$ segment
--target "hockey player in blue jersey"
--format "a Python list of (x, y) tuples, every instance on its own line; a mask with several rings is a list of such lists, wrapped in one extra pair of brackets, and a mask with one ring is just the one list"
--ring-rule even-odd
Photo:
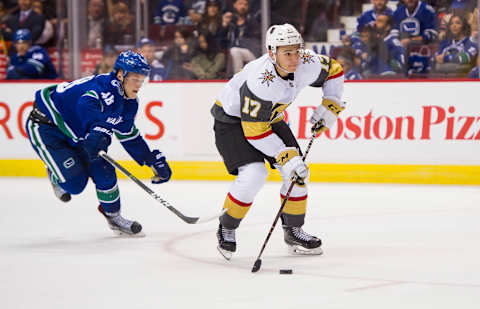
[(402, 44), (405, 48), (412, 42), (423, 43), (427, 44), (435, 40), (438, 34), (437, 29), (437, 16), (435, 11), (433, 8), (422, 1), (416, 0), (404, 0), (405, 4), (398, 7), (393, 16), (395, 25), (392, 33), (400, 39)]
[(470, 34), (470, 26), (466, 18), (460, 15), (453, 15), (449, 22), (446, 37), (446, 39), (441, 42), (438, 50), (435, 55), (436, 64), (453, 63), (466, 66), (468, 67), (466, 71), (470, 70), (473, 66), (478, 53), (478, 44), (471, 39)]
[(43, 47), (35, 45), (32, 46), (32, 36), (30, 30), (26, 29), (18, 29), (15, 33), (13, 39), (15, 50), (16, 51), (11, 58), (7, 71), (7, 79), (55, 79), (57, 75), (55, 68), (47, 52)]
[(126, 219), (120, 215), (120, 198), (115, 169), (98, 155), (100, 150), (107, 151), (113, 133), (131, 157), (140, 165), (148, 165), (154, 173), (152, 183), (160, 183), (168, 181), (171, 175), (171, 170), (164, 155), (158, 150), (151, 151), (136, 127), (134, 121), (138, 108), (137, 94), (150, 70), (149, 66), (144, 57), (132, 51), (125, 51), (119, 55), (111, 73), (85, 77), (71, 82), (66, 82), (48, 87), (36, 92), (34, 106), (26, 124), (29, 139), (34, 149), (47, 167), (47, 171), (57, 197), (65, 202), (69, 201), (72, 194), (82, 193), (90, 177), (94, 182), (99, 203), (98, 209), (105, 217), (111, 229), (120, 234), (129, 235), (138, 235), (143, 227), (137, 222)]
[(368, 24), (373, 26), (376, 19), (379, 14), (385, 14), (391, 16), (393, 15), (393, 11), (388, 7), (387, 6), (388, 0), (372, 0), (373, 8), (372, 10), (369, 10), (365, 12), (357, 18), (357, 31), (359, 32), (364, 26)]

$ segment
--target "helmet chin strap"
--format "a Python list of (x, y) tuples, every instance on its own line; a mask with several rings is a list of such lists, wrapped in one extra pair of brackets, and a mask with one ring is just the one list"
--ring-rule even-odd
[(274, 66), (281, 70), (283, 72), (289, 74), (294, 73), (296, 72), (291, 72), (279, 65), (276, 61), (276, 55), (277, 54), (273, 53), (273, 58), (274, 59), (270, 58), (271, 59), (273, 64), (274, 64)]
[(296, 72), (291, 72), (287, 70), (282, 67), (277, 63), (275, 63), (275, 66), (282, 71), (288, 74), (294, 73)]

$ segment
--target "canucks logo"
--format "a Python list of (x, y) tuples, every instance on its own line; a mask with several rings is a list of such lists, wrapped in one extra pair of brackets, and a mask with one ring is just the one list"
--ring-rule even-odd
[(313, 58), (312, 54), (311, 54), (307, 52), (305, 52), (301, 57), (301, 58), (303, 62), (303, 64), (307, 64), (312, 63), (314, 62), (314, 58)]
[(260, 74), (263, 75), (258, 79), (262, 80), (261, 82), (262, 84), (267, 83), (267, 86), (269, 86), (269, 84), (273, 82), (276, 77), (277, 76), (273, 74), (273, 71), (269, 71), (267, 68), (264, 73)]
[(112, 79), (111, 84), (117, 88), (118, 92), (121, 96), (124, 96), (124, 92), (123, 87), (118, 80), (114, 79)]

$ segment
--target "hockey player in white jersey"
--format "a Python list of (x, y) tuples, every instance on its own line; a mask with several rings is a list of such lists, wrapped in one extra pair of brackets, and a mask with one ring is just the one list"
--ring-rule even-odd
[(249, 63), (229, 81), (219, 95), (211, 111), (214, 118), (215, 143), (229, 173), (236, 177), (227, 194), (223, 207), (227, 212), (220, 217), (220, 222), (217, 234), (219, 251), (228, 261), (236, 250), (235, 231), (253, 203), (255, 197), (266, 181), (268, 173), (264, 160), (269, 162), (271, 167), (278, 169), (284, 181), (280, 189), (281, 203), (285, 197), (293, 175), (297, 174), (300, 180), (294, 187), (281, 215), (285, 241), (292, 253), (303, 254), (322, 254), (320, 239), (307, 233), (302, 229), (307, 205), (308, 166), (302, 160), (300, 148), (295, 137), (288, 126), (283, 120), (284, 116), (283, 111), (292, 103), (303, 88), (309, 86), (323, 88), (323, 98), (310, 119), (313, 131), (318, 132), (331, 128), (335, 123), (339, 113), (345, 108), (342, 100), (344, 76), (342, 67), (334, 59), (304, 49), (304, 42), (298, 31), (290, 24), (272, 25), (267, 31), (266, 42), (268, 53)]

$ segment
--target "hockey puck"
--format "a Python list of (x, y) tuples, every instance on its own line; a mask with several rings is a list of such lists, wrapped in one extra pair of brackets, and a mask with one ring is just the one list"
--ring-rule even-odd
[(293, 270), (291, 269), (280, 269), (279, 273), (282, 274), (292, 274), (293, 272)]

